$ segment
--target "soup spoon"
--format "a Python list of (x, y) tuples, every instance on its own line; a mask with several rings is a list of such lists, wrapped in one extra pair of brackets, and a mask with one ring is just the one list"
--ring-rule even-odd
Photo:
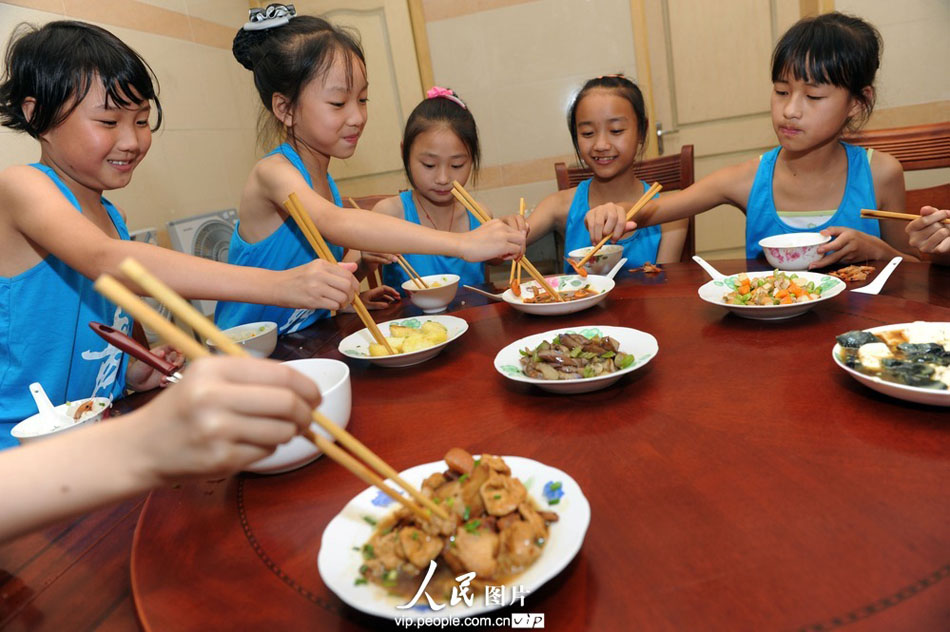
[(29, 389), (32, 396), (37, 407), (40, 417), (46, 421), (51, 426), (62, 422), (73, 422), (69, 417), (56, 409), (51, 402), (40, 383), (36, 382), (29, 385)]
[(882, 290), (883, 286), (893, 272), (902, 260), (902, 256), (897, 256), (892, 259), (872, 282), (860, 288), (852, 289), (852, 292), (876, 295)]
[(714, 280), (720, 280), (726, 277), (700, 256), (695, 255), (691, 258), (700, 265), (710, 276)]

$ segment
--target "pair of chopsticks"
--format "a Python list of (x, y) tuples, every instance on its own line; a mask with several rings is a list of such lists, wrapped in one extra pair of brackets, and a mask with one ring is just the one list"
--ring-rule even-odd
[[(446, 512), (400, 477), (396, 471), (343, 428), (338, 427), (317, 410), (312, 410), (312, 420), (340, 443), (382, 475), (387, 476), (410, 494), (421, 507), (390, 488), (379, 475), (369, 469), (331, 441), (307, 428), (302, 434), (314, 443), (328, 456), (368, 484), (378, 488), (425, 520), (430, 519), (423, 507), (443, 518), (447, 518)], [(126, 276), (167, 307), (169, 311), (205, 338), (209, 339), (227, 355), (248, 357), (247, 352), (234, 342), (188, 302), (134, 260), (126, 259), (119, 267)], [(207, 349), (163, 317), (143, 300), (110, 275), (102, 274), (95, 283), (96, 290), (124, 309), (145, 326), (151, 328), (168, 343), (181, 351), (190, 359), (211, 355)]]
[[(631, 208), (626, 214), (626, 221), (630, 221), (663, 187), (656, 181), (641, 197)], [(594, 248), (583, 257), (580, 261), (575, 264), (571, 261), (571, 265), (578, 269), (583, 268), (592, 257), (609, 241), (611, 236), (607, 235), (601, 241), (596, 244)]]
[[(453, 180), (453, 196), (474, 216), (482, 223), (487, 223), (491, 219), (488, 215), (464, 188), (459, 182)], [(521, 264), (542, 288), (551, 295), (554, 300), (558, 302), (563, 302), (564, 300), (547, 282), (544, 278), (525, 256), (522, 256), (520, 260)]]
[[(416, 286), (421, 289), (429, 289), (428, 285), (405, 258), (400, 254), (395, 254), (396, 261), (403, 269)], [(352, 207), (356, 209), (363, 210), (352, 197), (348, 197), (348, 200)]]
[[(908, 221), (912, 221), (920, 218), (922, 216), (918, 214), (901, 213), (868, 209), (861, 209), (860, 214), (862, 218), (895, 219)], [(943, 219), (939, 223), (950, 225), (950, 219)]]
[[(513, 260), (511, 263), (511, 269), (509, 279), (509, 287), (516, 296), (520, 296), (521, 270), (521, 265), (520, 261)], [(524, 218), (525, 215), (525, 201), (523, 197), (521, 197), (519, 203), (519, 215)]]
[[(336, 264), (336, 260), (309, 214), (303, 208), (296, 193), (292, 192), (283, 204), (300, 229), (318, 256), (328, 262)], [(395, 355), (395, 352), (381, 332), (358, 295), (354, 295), (353, 305), (356, 312), (378, 344), (384, 346), (389, 355)]]

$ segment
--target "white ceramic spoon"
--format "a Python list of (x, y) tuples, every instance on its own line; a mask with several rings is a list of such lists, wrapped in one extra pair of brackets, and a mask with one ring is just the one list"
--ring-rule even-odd
[(467, 289), (487, 297), (491, 299), (496, 301), (503, 302), (502, 293), (496, 294), (471, 286), (463, 284), (462, 288), (463, 287)]
[(47, 425), (52, 426), (71, 421), (68, 416), (57, 411), (52, 404), (40, 383), (32, 383), (29, 387), (30, 391), (41, 417)]
[(695, 255), (691, 258), (700, 265), (710, 276), (714, 280), (720, 280), (726, 277), (704, 259), (697, 255)]
[(605, 276), (612, 280), (622, 267), (627, 261), (627, 258), (621, 258), (614, 266)]
[(850, 291), (858, 293), (863, 293), (873, 295), (878, 295), (885, 283), (902, 260), (902, 256), (895, 256), (890, 261), (873, 281), (864, 287), (853, 289)]

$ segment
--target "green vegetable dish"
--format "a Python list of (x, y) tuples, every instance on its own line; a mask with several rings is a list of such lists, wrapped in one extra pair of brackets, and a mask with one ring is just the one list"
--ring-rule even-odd
[(621, 352), (617, 341), (608, 336), (595, 336), (589, 339), (579, 334), (565, 333), (554, 337), (552, 341), (544, 341), (534, 349), (524, 349), (520, 351), (522, 370), (527, 377), (549, 380), (562, 380), (591, 378), (615, 372), (632, 366), (636, 358), (631, 354)]

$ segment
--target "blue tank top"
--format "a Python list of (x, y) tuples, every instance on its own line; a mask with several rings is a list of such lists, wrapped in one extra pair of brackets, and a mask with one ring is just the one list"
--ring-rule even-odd
[(843, 143), (848, 161), (847, 180), (843, 197), (836, 212), (824, 224), (811, 228), (795, 228), (782, 221), (775, 207), (772, 184), (777, 157), (781, 148), (777, 147), (761, 157), (755, 178), (746, 207), (746, 255), (748, 259), (756, 258), (763, 252), (758, 241), (772, 235), (800, 232), (816, 232), (832, 226), (849, 227), (880, 238), (879, 220), (860, 218), (861, 208), (876, 209), (877, 205), (872, 175), (866, 149)]
[[(284, 270), (306, 264), (318, 257), (292, 218), (288, 217), (272, 234), (257, 243), (248, 243), (239, 234), (240, 221), (235, 228), (230, 242), (228, 260), (230, 264), (277, 270)], [(216, 304), (215, 321), (219, 328), (224, 329), (251, 322), (270, 321), (277, 322), (279, 334), (291, 333), (303, 329), (316, 321), (331, 316), (328, 310), (297, 309), (248, 303), (222, 301)], [(290, 144), (284, 143), (266, 155), (281, 154), (295, 167), (312, 189), (313, 181), (300, 156)], [(342, 206), (342, 201), (332, 176), (326, 174), (334, 205)], [(327, 243), (338, 262), (345, 252), (342, 247)]]
[[(440, 255), (424, 254), (403, 254), (411, 266), (422, 276), (437, 274), (454, 274), (460, 277), (459, 285), (468, 284), (481, 284), (484, 280), (484, 264), (465, 261), (464, 259)], [(401, 284), (410, 279), (400, 265), (390, 264), (383, 267), (383, 279), (384, 283), (404, 293)], [(404, 219), (409, 222), (421, 225), (411, 191), (405, 191), (398, 194), (404, 209)], [(478, 227), (479, 223), (471, 214), (467, 212), (469, 230), (473, 230)]]
[[(593, 178), (579, 182), (568, 213), (565, 231), (565, 255), (574, 250), (592, 246), (590, 236), (584, 222), (586, 214), (590, 210), (589, 199), (589, 189)], [(645, 262), (655, 263), (663, 229), (657, 225), (639, 228), (631, 235), (615, 243), (623, 246), (623, 256), (627, 258), (631, 265), (641, 265)], [(570, 274), (574, 272), (573, 268), (565, 262), (563, 271)], [(644, 193), (650, 189), (649, 185), (641, 181)]]
[[(52, 254), (48, 254), (40, 263), (13, 277), (0, 277), (0, 419), (0, 449), (18, 444), (9, 432), (15, 424), (38, 412), (28, 389), (31, 382), (40, 382), (54, 405), (92, 396), (118, 398), (124, 393), (127, 360), (124, 353), (103, 340), (88, 327), (89, 321), (98, 321), (131, 335), (132, 318), (93, 289), (93, 282)], [(56, 185), (69, 202), (81, 213), (81, 208), (75, 196), (52, 169), (39, 163), (30, 165), (46, 174)], [(128, 231), (119, 211), (103, 197), (102, 202), (121, 239), (129, 239)]]

